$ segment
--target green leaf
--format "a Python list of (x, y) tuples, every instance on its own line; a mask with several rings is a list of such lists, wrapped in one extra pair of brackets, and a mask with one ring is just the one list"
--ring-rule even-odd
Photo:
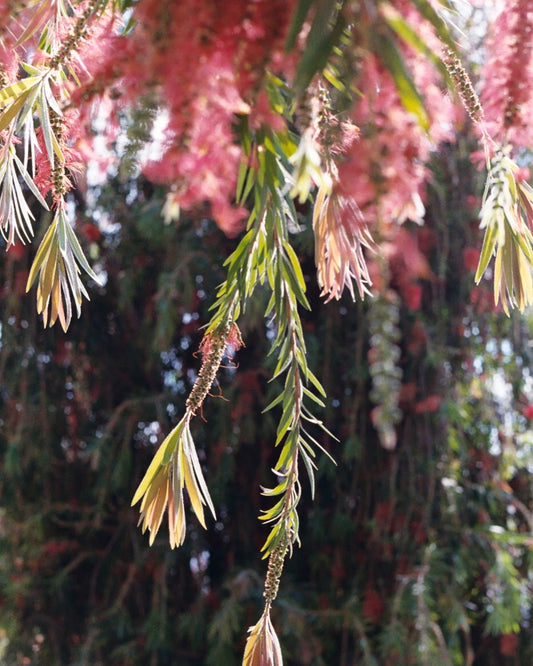
[(321, 395), (326, 399), (327, 395), (322, 385), (318, 379), (311, 370), (308, 370), (306, 377), (315, 387)]
[(42, 75), (43, 71), (38, 68), (26, 62), (21, 62), (20, 65), (24, 70), (25, 71), (32, 76)]
[(297, 448), (299, 434), (296, 429), (289, 432), (286, 440), (275, 466), (275, 470), (284, 470), (288, 467), (294, 456)]
[[(310, 434), (306, 429), (302, 427), (301, 430), (307, 438), (311, 442), (330, 459), (335, 466), (337, 464), (335, 460), (331, 454), (313, 437)], [(328, 435), (332, 440), (339, 442), (338, 438), (333, 435), (321, 422), (311, 421), (320, 427), (322, 431)], [(302, 436), (302, 440), (306, 445), (314, 458), (315, 454), (313, 450), (310, 446), (309, 442), (305, 441)]]
[(99, 285), (99, 279), (89, 264), (85, 256), (74, 231), (67, 220), (65, 227), (67, 237), (73, 252), (81, 267), (87, 274), (92, 279)]
[(25, 183), (35, 197), (43, 207), (47, 210), (49, 210), (48, 205), (38, 189), (21, 161), (15, 153), (14, 153), (13, 157), (21, 175)]
[(310, 456), (304, 451), (300, 447), (300, 455), (304, 463), (308, 476), (310, 484), (311, 492), (311, 499), (314, 499), (315, 493), (315, 479), (314, 470), (316, 467), (313, 462)]
[(0, 106), (6, 106), (19, 99), (21, 96), (25, 99), (33, 87), (39, 84), (42, 80), (42, 76), (30, 76), (9, 85), (0, 90)]
[(54, 236), (54, 241), (51, 245), (44, 262), (43, 269), (39, 283), (37, 309), (38, 313), (45, 313), (49, 303), (51, 293), (56, 281), (56, 275), (61, 264), (57, 242)]
[(266, 510), (262, 510), (259, 519), (264, 522), (273, 522), (282, 512), (284, 508), (286, 501), (285, 497), (282, 497), (274, 506)]
[(284, 394), (283, 411), (282, 416), (278, 425), (275, 443), (276, 447), (280, 443), (289, 428), (293, 424), (294, 416), (294, 412), (295, 398), (294, 394), (285, 392)]
[(184, 432), (187, 428), (187, 422), (184, 416), (180, 421), (167, 436), (163, 442), (160, 448), (162, 452), (162, 464), (167, 465), (170, 461), (176, 448), (179, 444)]
[(279, 484), (271, 489), (262, 487), (261, 489), (263, 496), (275, 496), (279, 495), (283, 493), (287, 490), (288, 484), (288, 476)]
[(55, 153), (53, 142), (53, 133), (50, 121), (48, 106), (44, 90), (41, 89), (39, 96), (38, 109), (38, 113), (41, 124), (42, 134), (50, 164), (53, 166), (55, 161), (54, 157)]
[(342, 93), (346, 90), (346, 85), (342, 81), (339, 76), (338, 70), (330, 65), (327, 65), (323, 71), (323, 77), (335, 88)]
[(185, 444), (178, 449), (178, 459), (181, 471), (181, 477), (184, 481), (192, 508), (198, 520), (204, 529), (206, 529), (205, 516), (203, 505), (202, 497), (196, 482), (188, 456), (185, 453)]
[(26, 292), (29, 290), (37, 277), (39, 271), (48, 254), (49, 249), (55, 237), (56, 229), (55, 230), (56, 224), (54, 223), (50, 225), (42, 241), (32, 264), (32, 266), (28, 278), (26, 288)]
[(299, 260), (292, 246), (289, 242), (285, 242), (283, 246), (286, 252), (289, 259), (290, 264), (292, 268), (292, 272), (300, 289), (300, 293), (304, 294), (306, 290), (306, 286), (305, 281)]
[[(271, 380), (275, 379), (282, 373), (283, 373), (290, 364), (292, 360), (292, 355), (287, 356), (280, 352), (279, 356), (279, 360), (277, 365), (273, 373)], [(290, 346), (289, 342), (286, 346)]]
[(296, 359), (304, 377), (306, 376), (308, 371), (308, 367), (306, 355), (306, 351), (303, 345), (304, 342), (302, 333), (300, 329), (299, 333), (299, 337), (301, 338), (302, 345), (296, 349)]
[[(421, 15), (433, 25), (440, 40), (446, 44), (452, 51), (456, 52), (456, 43), (445, 21), (435, 10), (431, 3), (427, 0), (411, 0)], [(439, 0), (439, 3), (446, 9), (453, 12), (453, 8), (450, 3), (445, 0)]]
[(261, 549), (264, 554), (262, 559), (266, 559), (273, 550), (277, 547), (280, 542), (283, 535), (283, 530), (282, 525), (278, 522), (271, 530), (264, 544)]
[(294, 47), (296, 43), (296, 40), (302, 28), (306, 18), (312, 5), (317, 0), (299, 0), (293, 19), (289, 28), (285, 47), (286, 51), (291, 51)]
[(271, 410), (272, 409), (280, 403), (281, 403), (284, 397), (284, 393), (280, 393), (276, 398), (274, 398), (262, 412), (264, 414)]
[[(162, 482), (167, 473), (167, 469), (163, 466), (159, 465), (154, 465), (153, 473), (150, 474), (150, 480), (147, 486), (145, 492), (141, 494), (137, 497), (137, 493), (132, 502), (132, 506), (140, 500), (138, 499), (144, 498), (140, 507), (149, 506), (158, 494)], [(144, 477), (147, 478), (148, 474), (152, 469), (152, 464)], [(146, 522), (143, 528), (143, 534), (147, 526)]]
[(304, 387), (303, 390), (304, 394), (312, 400), (321, 407), (323, 408), (325, 407), (325, 403), (313, 393), (308, 389)]
[(0, 132), (7, 128), (23, 107), (25, 102), (31, 91), (31, 88), (21, 94), (0, 116)]
[(295, 77), (294, 87), (297, 94), (302, 94), (307, 88), (316, 73), (324, 69), (334, 48), (338, 43), (346, 26), (343, 12), (337, 12), (337, 3), (326, 0), (318, 3), (316, 14), (309, 32), (304, 50), (299, 60)]
[(415, 115), (421, 127), (427, 131), (429, 127), (429, 120), (423, 100), (411, 77), (405, 65), (405, 61), (398, 49), (395, 42), (393, 33), (384, 22), (383, 24), (384, 29), (373, 33), (371, 43), (373, 51), (389, 72), (395, 84), (401, 102), (405, 109)]
[(163, 456), (163, 451), (161, 446), (160, 448), (156, 453), (137, 490), (131, 502), (131, 506), (134, 506), (147, 492), (153, 482), (164, 466), (162, 462)]
[(255, 183), (255, 172), (246, 162), (242, 162), (239, 169), (236, 191), (236, 202), (243, 205), (246, 201)]
[(203, 503), (207, 505), (216, 520), (216, 514), (203, 474), (195, 446), (190, 433), (188, 422), (186, 422), (184, 426), (184, 452), (186, 453), (188, 461), (192, 464), (192, 468), (194, 472), (195, 486), (199, 488)]
[(386, 4), (386, 11), (382, 12), (384, 18), (387, 23), (404, 42), (425, 56), (440, 72), (443, 77), (447, 82), (450, 79), (448, 71), (440, 56), (430, 49), (427, 44), (396, 9), (391, 4)]
[(57, 216), (57, 237), (60, 249), (62, 253), (66, 252), (67, 243), (66, 230), (66, 226), (70, 226), (66, 218), (64, 211), (60, 210)]
[(488, 224), (485, 234), (482, 248), (478, 265), (474, 279), (476, 284), (479, 283), (493, 255), (495, 250), (498, 233), (497, 225), (493, 224)]
[(298, 279), (292, 270), (292, 266), (288, 261), (284, 260), (282, 263), (282, 270), (283, 280), (286, 287), (286, 291), (289, 296), (293, 295), (298, 302), (304, 307), (309, 310), (310, 306), (306, 297), (300, 286)]
[(42, 89), (48, 105), (59, 117), (63, 117), (63, 113), (59, 105), (52, 92), (50, 85), (50, 79), (46, 77), (43, 81)]

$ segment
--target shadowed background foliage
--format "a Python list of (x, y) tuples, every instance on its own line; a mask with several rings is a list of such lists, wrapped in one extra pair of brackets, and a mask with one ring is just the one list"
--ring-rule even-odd
[[(261, 610), (265, 564), (256, 555), (267, 533), (256, 517), (264, 506), (258, 487), (270, 484), (277, 414), (260, 415), (272, 396), (272, 359), (264, 360), (271, 332), (263, 317), (266, 301), (259, 293), (241, 321), (245, 346), (224, 369), (192, 430), (218, 515), (206, 532), (191, 519), (184, 547), (170, 551), (165, 526), (151, 550), (136, 526), (138, 511), (130, 507), (131, 497), (159, 442), (178, 420), (201, 362), (195, 355), (214, 289), (225, 278), (220, 264), (236, 245), (202, 214), (166, 226), (161, 216), (162, 192), (145, 180), (114, 180), (99, 192), (89, 214), (78, 200), (78, 228), (105, 284), (91, 288), (91, 301), (66, 335), (58, 329), (44, 331), (24, 291), (30, 259), (28, 250), (17, 245), (1, 256), (0, 457), (0, 661), (7, 664), (164, 665), (239, 664), (244, 646), (242, 628), (254, 623)], [(427, 222), (422, 228), (410, 223), (389, 256), (388, 288), (363, 304), (346, 298), (323, 305), (315, 281), (309, 211), (300, 209), (302, 231), (291, 237), (302, 261), (313, 312), (302, 314), (311, 367), (326, 387), (328, 398), (322, 417), (339, 442), (317, 433), (338, 464), (319, 456), (315, 502), (304, 488), (300, 537), (304, 545), (289, 561), (273, 617), (288, 665), (350, 664), (529, 664), (533, 659), (531, 623), (531, 461), (533, 440), (527, 317), (506, 319), (491, 311), (488, 287), (472, 288), (477, 235), (469, 141), (462, 137), (433, 164), (435, 176), (428, 189)], [(385, 408), (390, 390), (399, 391), (396, 447), (388, 451), (374, 426), (376, 404)]]

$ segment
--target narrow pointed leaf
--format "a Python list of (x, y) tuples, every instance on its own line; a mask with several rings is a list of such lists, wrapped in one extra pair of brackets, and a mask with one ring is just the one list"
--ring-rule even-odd
[(12, 103), (16, 100), (20, 99), (21, 95), (25, 100), (29, 92), (29, 90), (41, 81), (42, 77), (38, 76), (31, 76), (22, 79), (14, 83), (7, 86), (0, 90), (0, 106), (6, 106)]
[(478, 265), (474, 279), (476, 283), (479, 283), (494, 253), (497, 239), (497, 229), (495, 225), (492, 225), (486, 229), (484, 240)]
[(415, 115), (421, 127), (427, 131), (429, 128), (429, 119), (426, 111), (424, 102), (414, 83), (412, 78), (405, 65), (405, 62), (395, 43), (394, 36), (390, 29), (374, 33), (372, 48), (374, 52), (389, 72), (394, 82), (401, 102), (405, 109)]
[(29, 90), (27, 90), (18, 97), (0, 116), (0, 132), (6, 129), (17, 115), (23, 107), (26, 100), (29, 94)]

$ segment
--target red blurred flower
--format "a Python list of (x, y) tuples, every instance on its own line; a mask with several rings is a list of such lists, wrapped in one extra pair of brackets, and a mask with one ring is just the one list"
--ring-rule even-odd
[(87, 223), (82, 226), (81, 231), (82, 233), (89, 242), (98, 242), (101, 238), (101, 233), (97, 226), (91, 223)]
[(364, 595), (362, 609), (363, 616), (372, 623), (378, 623), (384, 611), (385, 606), (381, 598), (373, 586), (368, 585), (364, 591)]
[(436, 394), (432, 394), (425, 399), (417, 403), (414, 410), (416, 414), (427, 412), (436, 412), (439, 408), (442, 401), (442, 397)]
[(517, 634), (513, 633), (507, 633), (500, 636), (500, 652), (502, 655), (512, 657), (516, 655), (516, 651), (518, 640)]
[(414, 310), (419, 310), (421, 306), (422, 294), (422, 289), (421, 285), (413, 283), (408, 283), (403, 290), (403, 295), (405, 303), (409, 309)]
[(465, 268), (469, 271), (475, 271), (477, 268), (479, 262), (480, 252), (479, 248), (467, 248), (463, 250), (463, 261)]
[(528, 419), (533, 419), (533, 404), (528, 404), (522, 411), (523, 416)]
[(24, 257), (25, 251), (24, 246), (20, 243), (16, 243), (11, 245), (7, 248), (8, 256), (15, 260), (20, 260)]

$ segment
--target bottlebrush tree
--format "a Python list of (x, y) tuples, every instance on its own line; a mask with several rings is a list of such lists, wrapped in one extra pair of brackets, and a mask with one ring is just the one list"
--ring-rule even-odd
[[(328, 430), (319, 414), (327, 395), (309, 360), (301, 313), (310, 308), (305, 277), (294, 243), (311, 208), (318, 289), (325, 301), (338, 300), (346, 290), (355, 300), (375, 295), (370, 310), (373, 423), (384, 449), (395, 450), (404, 397), (398, 369), (399, 296), (391, 286), (401, 251), (406, 253), (401, 297), (417, 305), (416, 278), (429, 276), (429, 266), (416, 248), (406, 223), (423, 223), (431, 160), (444, 142), (452, 142), (466, 108), (488, 170), (479, 223), (485, 234), (475, 274), (476, 283), (491, 269), (496, 303), (522, 310), (532, 302), (533, 194), (518, 149), (528, 145), (530, 90), (525, 76), (517, 75), (531, 67), (530, 23), (533, 17), (525, 1), (512, 2), (494, 24), (481, 104), (463, 64), (453, 31), (454, 3), (417, 0), (327, 2), (322, 0), (201, 2), (161, 0), (67, 2), (43, 1), (6, 2), (1, 6), (0, 225), (9, 251), (33, 239), (36, 204), (42, 207), (47, 224), (27, 278), (27, 290), (37, 284), (37, 308), (45, 327), (59, 321), (65, 331), (89, 294), (83, 275), (98, 283), (105, 275), (87, 260), (74, 228), (75, 192), (114, 174), (113, 155), (120, 155), (121, 165), (168, 189), (160, 216), (179, 234), (179, 218), (202, 210), (237, 244), (224, 263), (226, 276), (214, 295), (211, 313), (199, 350), (202, 360), (182, 417), (160, 445), (132, 500), (140, 505), (140, 524), (153, 544), (166, 514), (171, 548), (184, 544), (189, 505), (204, 528), (207, 514), (217, 515), (189, 426), (201, 410), (220, 369), (245, 344), (238, 323), (267, 294), (264, 310), (274, 362), (271, 379), (280, 387), (264, 410), (279, 414), (273, 445), (279, 448), (272, 486), (260, 490), (271, 503), (259, 516), (270, 529), (260, 552), (268, 559), (264, 612), (249, 634), (242, 664), (282, 664), (281, 648), (270, 618), (286, 557), (298, 542), (303, 469), (314, 493), (317, 458)], [(432, 395), (419, 402), (420, 412), (437, 410), (439, 398)]]

